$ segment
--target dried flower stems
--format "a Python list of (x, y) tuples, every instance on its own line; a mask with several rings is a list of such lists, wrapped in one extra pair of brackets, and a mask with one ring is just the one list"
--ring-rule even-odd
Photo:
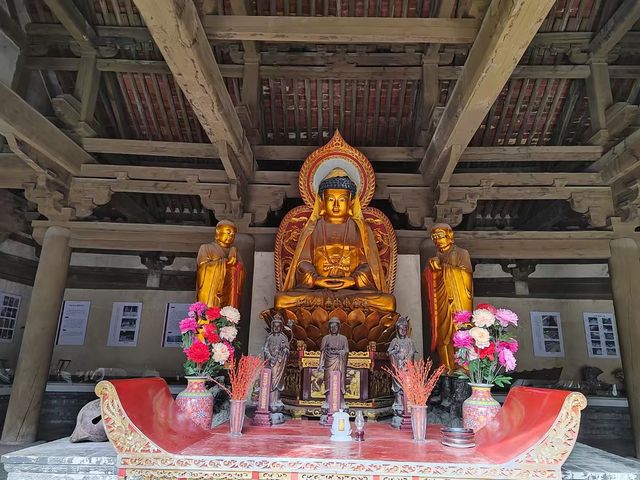
[(261, 358), (249, 355), (245, 356), (243, 355), (237, 363), (235, 359), (231, 360), (228, 370), (231, 389), (222, 384), (214, 379), (210, 379), (227, 392), (232, 400), (246, 400), (251, 386), (257, 378), (264, 365), (264, 361)]
[(386, 367), (382, 368), (393, 377), (401, 386), (407, 401), (407, 405), (426, 405), (428, 399), (439, 378), (446, 369), (446, 365), (442, 365), (430, 374), (432, 366), (432, 362), (429, 358), (426, 362), (422, 359), (415, 361), (408, 361), (403, 369), (399, 369), (394, 365), (392, 370)]

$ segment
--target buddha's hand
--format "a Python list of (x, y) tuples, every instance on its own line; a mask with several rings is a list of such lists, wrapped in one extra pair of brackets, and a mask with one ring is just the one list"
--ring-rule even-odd
[(315, 286), (328, 289), (337, 290), (351, 287), (355, 285), (355, 280), (351, 277), (337, 278), (321, 277), (315, 280)]
[(441, 270), (442, 268), (439, 260), (437, 257), (433, 257), (429, 259), (429, 265), (432, 270)]

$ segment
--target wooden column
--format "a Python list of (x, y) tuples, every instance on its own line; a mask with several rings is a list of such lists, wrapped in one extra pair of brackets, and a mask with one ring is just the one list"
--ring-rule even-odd
[(640, 322), (638, 318), (640, 310), (640, 297), (637, 292), (637, 287), (640, 283), (640, 251), (638, 245), (632, 238), (620, 238), (610, 241), (611, 255), (609, 262), (611, 283), (616, 320), (621, 349), (625, 382), (635, 441), (636, 456), (640, 456), (640, 357), (634, 350), (640, 339)]
[(53, 226), (48, 228), (44, 236), (40, 258), (31, 297), (27, 319), (2, 435), (2, 442), (20, 444), (35, 442), (41, 406), (48, 378), (59, 314), (63, 298), (71, 253), (69, 242), (71, 232), (64, 227)]

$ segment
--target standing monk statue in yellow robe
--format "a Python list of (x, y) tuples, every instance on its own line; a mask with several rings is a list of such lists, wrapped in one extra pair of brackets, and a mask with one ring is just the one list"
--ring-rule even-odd
[(215, 306), (232, 306), (238, 309), (240, 305), (241, 295), (244, 281), (245, 271), (242, 260), (233, 244), (237, 230), (234, 222), (223, 220), (216, 225), (215, 242), (201, 245), (197, 257), (197, 267), (196, 296), (197, 301), (204, 303), (210, 307)]
[(456, 312), (464, 310), (471, 311), (473, 306), (473, 285), (471, 260), (468, 251), (454, 244), (454, 232), (448, 224), (435, 224), (431, 231), (431, 237), (437, 249), (436, 256), (430, 258), (423, 272), (423, 278), (428, 296), (432, 338), (431, 345), (431, 352), (437, 351), (441, 364), (446, 365), (450, 373), (454, 370), (454, 349), (452, 343), (452, 337), (456, 330), (453, 320), (453, 316)]

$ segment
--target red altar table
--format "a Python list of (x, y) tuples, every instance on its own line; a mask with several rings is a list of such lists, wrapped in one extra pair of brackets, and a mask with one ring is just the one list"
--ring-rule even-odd
[(511, 390), (499, 415), (476, 435), (476, 448), (456, 449), (440, 445), (439, 425), (429, 426), (427, 443), (412, 442), (411, 432), (395, 430), (388, 424), (368, 423), (365, 442), (338, 443), (329, 441), (329, 429), (313, 421), (295, 420), (273, 427), (255, 427), (246, 422), (242, 437), (230, 437), (226, 423), (210, 431), (200, 428), (178, 409), (163, 379), (141, 379), (102, 381), (95, 389), (102, 402), (102, 414), (107, 433), (118, 454), (119, 474), (121, 478), (166, 479), (220, 479), (357, 480), (412, 480), (442, 478), (489, 479), (560, 478), (560, 468), (573, 448), (578, 432), (581, 411), (586, 405), (586, 398), (578, 393), (556, 390), (516, 387)]

